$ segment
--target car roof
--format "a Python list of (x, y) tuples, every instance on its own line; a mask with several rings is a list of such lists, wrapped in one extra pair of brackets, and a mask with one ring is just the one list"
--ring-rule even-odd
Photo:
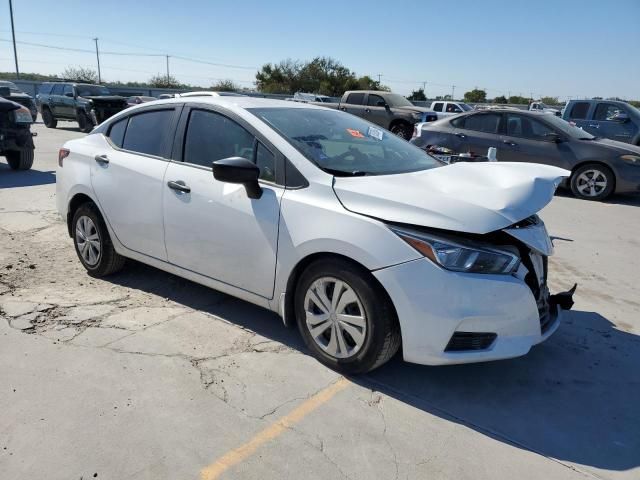
[(287, 102), (283, 100), (244, 96), (195, 96), (191, 97), (181, 97), (166, 99), (160, 99), (153, 104), (196, 103), (218, 105), (229, 108), (235, 107), (240, 109), (261, 108), (296, 108), (319, 109), (323, 109), (327, 108), (305, 103), (293, 102)]

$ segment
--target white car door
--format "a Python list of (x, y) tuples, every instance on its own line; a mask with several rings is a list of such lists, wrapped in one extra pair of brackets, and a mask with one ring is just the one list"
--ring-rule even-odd
[(91, 182), (100, 207), (118, 240), (128, 249), (166, 261), (167, 257), (164, 242), (162, 207), (162, 197), (165, 187), (164, 178), (177, 118), (176, 108), (163, 108), (144, 109), (111, 125), (106, 137), (102, 137), (104, 149), (98, 149), (91, 167)]
[[(185, 109), (181, 123), (184, 127), (180, 144), (183, 150), (174, 155), (180, 160), (169, 164), (165, 177), (165, 186), (163, 194), (165, 241), (169, 262), (181, 267), (267, 298), (273, 297), (281, 198), (285, 189), (275, 184), (276, 153), (273, 147), (267, 147), (245, 128), (238, 123), (242, 121), (212, 110), (195, 108)], [(235, 156), (245, 157), (257, 163), (261, 170), (260, 181), (263, 192), (260, 199), (252, 199), (248, 197), (244, 186), (220, 182), (214, 179), (211, 168), (212, 161)]]

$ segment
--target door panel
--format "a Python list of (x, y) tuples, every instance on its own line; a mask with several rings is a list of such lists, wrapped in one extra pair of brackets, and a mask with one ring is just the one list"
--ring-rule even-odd
[(588, 122), (592, 124), (592, 128), (597, 128), (597, 133), (593, 134), (595, 135), (627, 143), (631, 142), (637, 133), (638, 128), (633, 122), (629, 121), (624, 122), (613, 120), (616, 114), (621, 113), (628, 113), (620, 106), (615, 104), (604, 102), (598, 102), (595, 109), (593, 121)]
[(365, 94), (360, 92), (348, 94), (347, 101), (340, 104), (340, 110), (362, 117), (364, 117), (365, 111)]
[[(281, 198), (284, 190), (279, 187), (262, 184), (263, 193), (261, 199), (249, 199), (243, 186), (220, 182), (214, 179), (211, 169), (174, 162), (168, 166), (163, 194), (165, 239), (169, 262), (181, 267), (268, 298), (272, 298), (276, 261), (278, 228)], [(189, 188), (190, 192), (175, 190), (165, 186), (170, 181), (180, 181)]]
[(367, 104), (364, 110), (363, 118), (384, 128), (388, 128), (393, 118), (391, 111), (384, 107), (378, 105), (379, 100), (384, 102), (384, 98), (378, 95), (372, 94), (367, 94)]
[(166, 261), (166, 254), (162, 224), (162, 195), (164, 191), (164, 176), (168, 163), (164, 160), (143, 155), (118, 150), (111, 147), (104, 137), (96, 136), (102, 140), (104, 148), (94, 150), (100, 155), (106, 155), (108, 163), (97, 161), (91, 157), (91, 182), (101, 208), (118, 239), (124, 246), (134, 251)]

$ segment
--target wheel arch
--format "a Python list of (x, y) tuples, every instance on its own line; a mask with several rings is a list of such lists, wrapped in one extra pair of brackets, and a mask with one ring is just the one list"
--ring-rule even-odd
[(73, 236), (72, 227), (72, 223), (73, 217), (78, 208), (82, 205), (89, 202), (95, 205), (99, 213), (104, 221), (104, 215), (103, 215), (97, 202), (90, 196), (84, 192), (79, 192), (74, 194), (68, 204), (66, 219), (68, 232), (69, 236), (72, 237)]
[(284, 293), (284, 302), (282, 315), (285, 325), (292, 328), (296, 325), (295, 316), (295, 306), (294, 306), (297, 284), (301, 275), (308, 266), (317, 260), (338, 259), (349, 263), (359, 269), (368, 276), (371, 282), (377, 285), (386, 296), (389, 303), (394, 313), (396, 321), (401, 328), (398, 319), (397, 311), (391, 297), (384, 287), (374, 275), (372, 275), (370, 270), (361, 263), (344, 255), (327, 251), (312, 253), (300, 259), (291, 270), (286, 283), (286, 289)]
[(391, 130), (394, 126), (399, 125), (405, 125), (410, 128), (413, 128), (413, 124), (411, 122), (404, 118), (396, 118), (391, 121), (388, 129)]

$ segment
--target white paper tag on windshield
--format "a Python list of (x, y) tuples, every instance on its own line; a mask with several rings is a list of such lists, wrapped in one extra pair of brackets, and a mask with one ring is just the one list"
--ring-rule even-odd
[(378, 140), (382, 140), (383, 138), (383, 131), (374, 127), (369, 127), (368, 132), (368, 136), (369, 136)]

